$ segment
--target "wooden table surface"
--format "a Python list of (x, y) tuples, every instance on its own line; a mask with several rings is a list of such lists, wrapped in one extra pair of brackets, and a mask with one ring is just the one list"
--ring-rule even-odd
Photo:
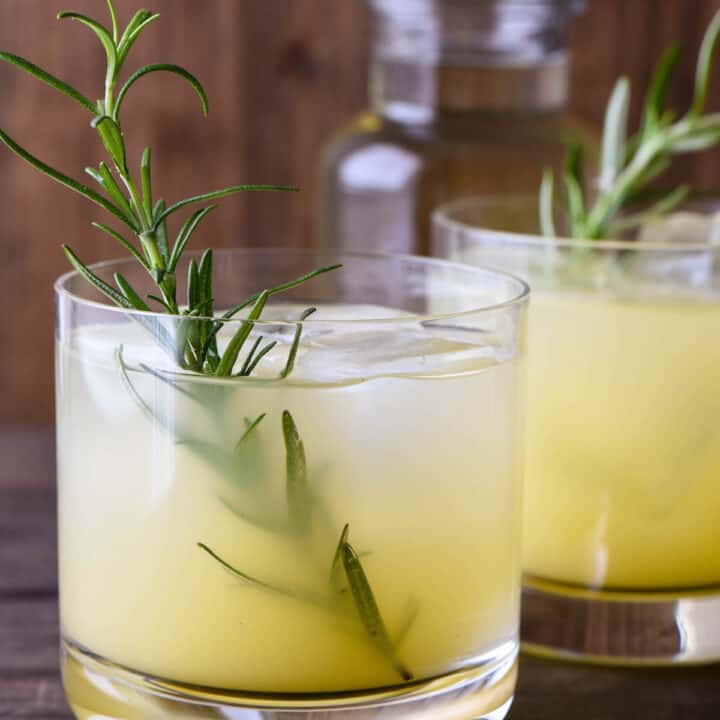
[[(58, 672), (58, 631), (57, 627), (54, 474), (54, 450), (51, 429), (0, 427), (0, 719), (72, 720), (64, 700)], [(647, 670), (608, 669), (578, 666), (524, 657), (521, 662), (520, 682), (510, 720), (720, 720), (720, 667)]]

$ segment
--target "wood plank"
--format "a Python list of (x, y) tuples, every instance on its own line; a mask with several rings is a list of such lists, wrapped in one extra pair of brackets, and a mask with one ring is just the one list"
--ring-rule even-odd
[(59, 677), (54, 676), (43, 678), (25, 678), (7, 681), (0, 678), (0, 717), (4, 720), (73, 720), (73, 716), (67, 705)]
[(13, 490), (0, 487), (0, 602), (5, 595), (10, 597), (34, 593), (45, 594), (54, 592), (57, 584), (56, 531), (54, 492), (48, 489), (40, 490)]
[(55, 446), (54, 429), (48, 426), (18, 425), (0, 425), (0, 487), (22, 490), (44, 490), (53, 486), (55, 482)]
[(554, 720), (560, 719), (595, 720), (633, 720), (641, 718), (651, 720), (713, 720), (720, 715), (720, 667), (650, 669), (606, 668), (571, 664), (525, 657), (521, 661), (519, 686), (515, 704), (510, 716), (510, 720)]
[(11, 598), (0, 597), (0, 627), (3, 631), (0, 635), (0, 676), (6, 678), (22, 679), (30, 677), (40, 677), (56, 675), (58, 670), (59, 641), (57, 603), (55, 594), (46, 597), (34, 596)]
[(46, 595), (56, 592), (57, 578), (55, 496), (54, 490), (55, 472), (54, 434), (51, 428), (25, 427), (0, 427), (0, 550), (0, 599), (25, 597), (33, 593)]

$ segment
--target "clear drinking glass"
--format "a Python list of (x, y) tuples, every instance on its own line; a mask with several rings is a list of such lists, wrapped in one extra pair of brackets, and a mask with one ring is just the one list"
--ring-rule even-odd
[[(219, 351), (244, 324), (251, 333), (246, 344), (276, 342), (251, 377), (214, 378), (181, 371), (173, 359), (177, 339), (208, 325), (197, 319), (127, 311), (104, 304), (75, 272), (57, 282), (57, 423), (59, 490), (60, 583), (64, 681), (71, 706), (79, 719), (218, 718), (253, 720), (320, 718), (449, 720), (505, 717), (515, 686), (520, 591), (521, 373), (526, 284), (508, 275), (421, 258), (246, 249), (216, 254), (215, 301), (219, 309), (319, 267), (340, 262), (344, 267), (273, 299), (259, 323), (236, 318), (221, 325)], [(130, 261), (103, 263), (94, 269), (109, 281), (118, 269), (136, 287), (151, 290), (141, 268)], [(300, 341), (292, 374), (280, 378), (297, 337)], [(308, 305), (319, 309), (309, 320), (297, 321)]]
[(529, 319), (528, 392), (522, 644), (528, 649), (565, 657), (621, 663), (704, 662), (720, 659), (720, 246), (707, 243), (628, 242), (556, 240), (537, 236), (537, 203), (524, 199), (467, 200), (444, 207), (435, 216), (435, 252), (441, 256), (511, 271), (529, 281), (533, 294)]

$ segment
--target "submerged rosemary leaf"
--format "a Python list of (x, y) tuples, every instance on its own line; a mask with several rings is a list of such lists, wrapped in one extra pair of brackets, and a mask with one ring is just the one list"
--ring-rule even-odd
[(311, 504), (308, 492), (306, 460), (304, 446), (293, 418), (290, 412), (286, 410), (282, 416), (282, 427), (286, 452), (286, 490), (289, 522), (295, 530), (303, 532), (309, 528), (311, 511)]
[(363, 625), (370, 639), (385, 656), (404, 681), (409, 681), (413, 679), (413, 675), (397, 656), (396, 648), (389, 635), (377, 604), (376, 600), (361, 562), (357, 554), (349, 542), (345, 541), (341, 546), (341, 551), (343, 566), (348, 580), (355, 605)]
[(347, 542), (349, 535), (349, 530), (350, 528), (349, 523), (346, 523), (342, 530), (330, 569), (330, 579), (333, 580), (337, 569), (341, 566), (342, 562), (343, 547)]
[(196, 394), (185, 388), (181, 387), (177, 379), (174, 378), (168, 373), (152, 368), (146, 364), (140, 362), (139, 366), (143, 371), (149, 374), (179, 393), (197, 402), (202, 402)]
[(161, 419), (145, 401), (135, 387), (130, 379), (128, 371), (128, 367), (124, 361), (123, 352), (123, 347), (121, 344), (117, 349), (115, 355), (120, 370), (121, 378), (129, 394), (146, 416), (150, 420), (152, 424), (157, 424), (163, 427), (167, 427)]
[(303, 590), (283, 586), (267, 582), (249, 575), (241, 571), (227, 562), (203, 542), (196, 545), (211, 557), (225, 569), (238, 579), (243, 581), (260, 589), (265, 589), (286, 597), (329, 611), (334, 609), (325, 596)]
[(234, 567), (223, 559), (204, 543), (197, 543), (197, 546), (216, 561), (233, 575), (238, 578), (244, 581), (262, 588), (293, 597), (294, 593), (290, 590), (264, 581), (249, 575)]
[(254, 420), (252, 421), (246, 420), (247, 424), (248, 423), (246, 428), (242, 435), (236, 444), (235, 449), (235, 453), (239, 450), (264, 419), (267, 415), (267, 413), (263, 413)]

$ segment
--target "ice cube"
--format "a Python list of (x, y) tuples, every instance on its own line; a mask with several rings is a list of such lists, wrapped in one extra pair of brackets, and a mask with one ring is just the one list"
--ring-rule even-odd
[(313, 382), (349, 382), (381, 377), (412, 377), (454, 374), (478, 370), (498, 362), (498, 346), (489, 335), (476, 328), (443, 327), (420, 323), (384, 324), (354, 328), (343, 327), (310, 338), (299, 356), (293, 380)]

